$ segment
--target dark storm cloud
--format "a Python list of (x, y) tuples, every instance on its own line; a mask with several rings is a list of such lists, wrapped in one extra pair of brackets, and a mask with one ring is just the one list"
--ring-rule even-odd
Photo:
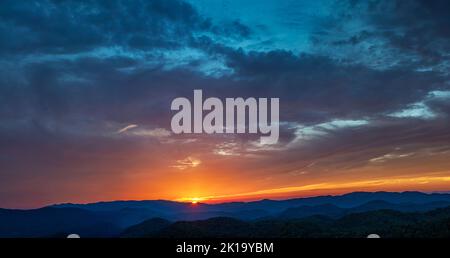
[[(247, 51), (225, 46), (209, 36), (193, 37), (195, 33), (209, 32), (236, 37), (248, 37), (250, 32), (247, 27), (237, 22), (227, 26), (214, 25), (210, 20), (199, 15), (193, 7), (186, 3), (178, 1), (149, 1), (126, 4), (119, 1), (98, 2), (60, 1), (39, 2), (34, 4), (14, 2), (3, 7), (3, 22), (13, 24), (10, 30), (19, 31), (15, 26), (27, 28), (36, 40), (27, 43), (24, 36), (18, 38), (29, 46), (20, 49), (45, 52), (59, 49), (64, 52), (71, 51), (76, 54), (82, 49), (113, 45), (132, 46), (130, 38), (136, 35), (148, 38), (142, 48), (162, 47), (171, 48), (189, 41), (190, 46), (205, 51), (212, 57), (222, 57), (225, 66), (233, 70), (233, 74), (211, 79), (189, 68), (195, 63), (168, 70), (157, 64), (149, 68), (132, 54), (119, 57), (99, 57), (95, 55), (67, 60), (52, 59), (24, 64), (23, 79), (16, 81), (5, 80), (6, 74), (2, 75), (2, 114), (12, 116), (18, 113), (57, 116), (76, 114), (80, 117), (84, 115), (124, 122), (125, 118), (138, 122), (155, 119), (166, 120), (169, 115), (166, 108), (173, 96), (190, 94), (194, 88), (205, 88), (206, 94), (224, 96), (276, 96), (282, 99), (283, 120), (310, 123), (319, 123), (335, 118), (356, 118), (394, 111), (423, 98), (432, 89), (445, 89), (445, 78), (434, 72), (417, 72), (405, 67), (396, 67), (381, 72), (362, 65), (347, 65), (327, 56), (319, 56), (308, 54), (299, 54), (284, 50), (273, 50), (265, 52)], [(369, 4), (366, 12), (383, 9), (374, 4)], [(80, 31), (99, 38), (92, 41)], [(135, 69), (130, 72), (121, 71), (130, 67)], [(392, 12), (392, 8), (383, 10)]]
[[(124, 117), (141, 123), (142, 116), (146, 115), (148, 120), (152, 118), (148, 111), (156, 113), (166, 111), (169, 99), (163, 97), (164, 93), (157, 91), (176, 85), (172, 91), (176, 92), (176, 87), (193, 88), (195, 83), (203, 78), (187, 68), (168, 72), (164, 66), (167, 62), (161, 55), (167, 50), (182, 50), (195, 42), (195, 38), (203, 33), (213, 36), (229, 38), (244, 38), (250, 35), (250, 29), (238, 21), (221, 24), (213, 24), (210, 19), (202, 16), (189, 4), (179, 0), (165, 1), (71, 1), (34, 1), (24, 2), (10, 1), (0, 6), (0, 41), (3, 66), (0, 70), (0, 94), (1, 104), (0, 114), (5, 118), (11, 118), (49, 116), (56, 118), (63, 116), (77, 116), (81, 119), (87, 115), (94, 119), (110, 119), (122, 122)], [(177, 66), (181, 62), (175, 52), (172, 62)], [(185, 55), (189, 58), (190, 52), (186, 51)], [(169, 94), (172, 99), (176, 94)]]
[(335, 118), (359, 118), (367, 116), (378, 115), (400, 109), (409, 103), (419, 101), (430, 91), (436, 89), (445, 89), (448, 78), (442, 76), (436, 72), (419, 72), (399, 67), (383, 71), (372, 69), (362, 65), (346, 65), (324, 56), (314, 56), (306, 54), (295, 55), (291, 52), (278, 50), (263, 53), (257, 52), (245, 53), (241, 51), (234, 51), (228, 55), (228, 65), (236, 71), (236, 76), (246, 81), (249, 92), (257, 92), (280, 97), (284, 106), (282, 115), (287, 121), (314, 122), (323, 122)]
[(450, 48), (450, 19), (447, 11), (450, 7), (450, 2), (443, 0), (418, 0), (406, 1), (396, 0), (376, 1), (351, 0), (347, 1), (338, 1), (336, 5), (336, 13), (334, 17), (323, 23), (320, 33), (312, 37), (317, 44), (328, 42), (332, 46), (339, 46), (348, 45), (349, 49), (355, 49), (360, 46), (373, 53), (387, 51), (392, 55), (391, 62), (398, 62), (403, 65), (415, 68), (444, 65), (436, 68), (447, 74)]
[[(226, 53), (228, 66), (234, 70), (234, 75), (211, 78), (182, 67), (168, 71), (157, 67), (150, 69), (139, 69), (130, 73), (123, 73), (119, 68), (134, 64), (133, 59), (110, 59), (83, 58), (72, 61), (65, 60), (27, 65), (22, 75), (27, 84), (9, 89), (11, 94), (5, 94), (2, 111), (4, 117), (27, 119), (31, 118), (40, 120), (44, 123), (51, 121), (64, 123), (72, 119), (76, 123), (71, 125), (75, 129), (77, 120), (80, 124), (78, 130), (92, 130), (84, 127), (84, 123), (106, 121), (121, 124), (132, 123), (157, 127), (169, 128), (171, 113), (169, 108), (171, 100), (178, 96), (192, 97), (192, 90), (198, 88), (204, 89), (205, 97), (211, 96), (232, 97), (281, 97), (281, 121), (297, 122), (305, 125), (322, 123), (337, 119), (357, 119), (375, 117), (398, 110), (413, 102), (420, 101), (429, 91), (441, 88), (446, 79), (433, 72), (418, 72), (398, 69), (386, 71), (375, 70), (359, 65), (342, 65), (328, 58), (306, 55), (298, 55), (285, 51), (273, 51), (265, 53), (249, 52), (229, 49)], [(66, 74), (74, 74), (86, 81), (61, 80)], [(289, 138), (293, 130), (288, 130), (281, 136)]]
[[(425, 1), (427, 0), (405, 1), (397, 0), (399, 1), (376, 1), (372, 2), (367, 5), (367, 11), (371, 20), (381, 31), (382, 35), (389, 39), (391, 44), (402, 49), (412, 51), (420, 55), (425, 62), (434, 63), (448, 59), (448, 54), (450, 51), (450, 19), (448, 12), (450, 5), (448, 1), (443, 0)], [(394, 30), (389, 28), (395, 28)]]
[(130, 1), (115, 0), (109, 1), (74, 1), (70, 0), (56, 1), (51, 0), (41, 1), (11, 1), (2, 1), (0, 9), (0, 49), (3, 54), (32, 53), (48, 52), (55, 53), (62, 53), (83, 51), (102, 46), (117, 45), (140, 49), (165, 48), (163, 49), (178, 47), (188, 43), (196, 32), (209, 32), (214, 35), (247, 36), (251, 33), (249, 29), (237, 21), (221, 26), (213, 25), (210, 20), (199, 15), (193, 7), (187, 3), (178, 0)]

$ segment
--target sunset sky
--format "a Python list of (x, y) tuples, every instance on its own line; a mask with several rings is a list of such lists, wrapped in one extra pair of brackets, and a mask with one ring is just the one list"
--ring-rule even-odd
[[(54, 0), (28, 1), (3, 0), (0, 4), (0, 208), (33, 208), (55, 203), (156, 199), (211, 202), (309, 196), (357, 191), (450, 191), (450, 8), (450, 1), (400, 0), (363, 1), (353, 0), (302, 1), (298, 0), (246, 0), (58, 1)], [(205, 97), (280, 98), (280, 141), (272, 145), (259, 144), (259, 135), (243, 134), (173, 134), (170, 127), (171, 117), (170, 102), (177, 97), (192, 98), (194, 89), (202, 89)]]

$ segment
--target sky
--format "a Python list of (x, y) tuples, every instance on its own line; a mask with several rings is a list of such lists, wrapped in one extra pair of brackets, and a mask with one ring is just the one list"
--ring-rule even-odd
[[(338, 0), (305, 1), (297, 0), (215, 0), (87, 1), (57, 0), (23, 1), (4, 0), (0, 5), (0, 208), (33, 208), (55, 203), (156, 199), (214, 202), (309, 196), (357, 191), (401, 191), (416, 190), (429, 192), (450, 190), (450, 3), (445, 0), (382, 0), (378, 1)], [(277, 144), (260, 144), (258, 135), (242, 134), (174, 134), (171, 130), (171, 101), (178, 97), (193, 97), (193, 89), (202, 89), (205, 97), (260, 97), (280, 99), (280, 138)]]

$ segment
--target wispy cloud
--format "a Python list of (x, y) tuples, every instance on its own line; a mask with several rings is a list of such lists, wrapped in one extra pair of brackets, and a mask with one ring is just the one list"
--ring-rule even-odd
[(132, 124), (128, 125), (124, 127), (123, 128), (118, 130), (117, 133), (120, 134), (125, 132), (131, 129), (138, 127), (139, 126), (135, 124)]
[(122, 128), (117, 131), (118, 134), (124, 134), (124, 133), (135, 136), (148, 137), (161, 138), (165, 138), (171, 136), (171, 132), (163, 128), (152, 128), (154, 129), (139, 128), (134, 130), (130, 130), (138, 127), (139, 126), (135, 124), (131, 124)]
[(391, 160), (403, 158), (409, 157), (415, 154), (416, 153), (389, 153), (384, 155), (370, 159), (370, 162), (375, 163), (382, 163)]
[(184, 170), (190, 168), (194, 168), (200, 165), (201, 164), (201, 160), (192, 157), (188, 157), (186, 158), (181, 160), (177, 160), (176, 162), (177, 164), (170, 167), (176, 168), (180, 170)]
[(430, 102), (440, 101), (441, 102), (448, 101), (450, 98), (450, 91), (446, 91), (436, 90), (437, 91), (432, 91), (427, 94), (423, 100), (418, 102), (407, 105), (407, 107), (401, 110), (392, 113), (387, 115), (390, 116), (400, 118), (418, 118), (427, 120), (428, 119), (433, 119), (438, 117), (438, 114), (435, 113), (429, 105)]
[(149, 137), (162, 138), (167, 137), (171, 135), (171, 132), (163, 128), (157, 128), (153, 129), (145, 129), (135, 130), (132, 134), (138, 136)]

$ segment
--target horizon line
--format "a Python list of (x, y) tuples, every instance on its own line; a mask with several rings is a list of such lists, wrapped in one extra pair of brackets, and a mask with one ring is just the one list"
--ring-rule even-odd
[(34, 208), (8, 208), (0, 207), (0, 209), (15, 210), (33, 210), (51, 207), (53, 206), (70, 205), (85, 205), (105, 203), (122, 202), (143, 202), (160, 201), (176, 203), (184, 204), (205, 205), (213, 205), (235, 203), (249, 203), (262, 201), (266, 200), (271, 201), (285, 201), (297, 199), (304, 199), (322, 197), (336, 197), (343, 196), (351, 194), (360, 193), (395, 193), (399, 194), (408, 193), (419, 193), (428, 195), (435, 194), (450, 194), (450, 190), (423, 191), (417, 190), (393, 191), (389, 191), (382, 190), (378, 191), (352, 191), (339, 194), (326, 194), (320, 195), (304, 196), (281, 198), (263, 198), (245, 201), (229, 201), (208, 203), (206, 202), (198, 202), (194, 203), (191, 201), (185, 201), (165, 199), (126, 199), (106, 200), (102, 200), (90, 202), (82, 202), (78, 203), (70, 202), (65, 202), (49, 204), (41, 206)]

